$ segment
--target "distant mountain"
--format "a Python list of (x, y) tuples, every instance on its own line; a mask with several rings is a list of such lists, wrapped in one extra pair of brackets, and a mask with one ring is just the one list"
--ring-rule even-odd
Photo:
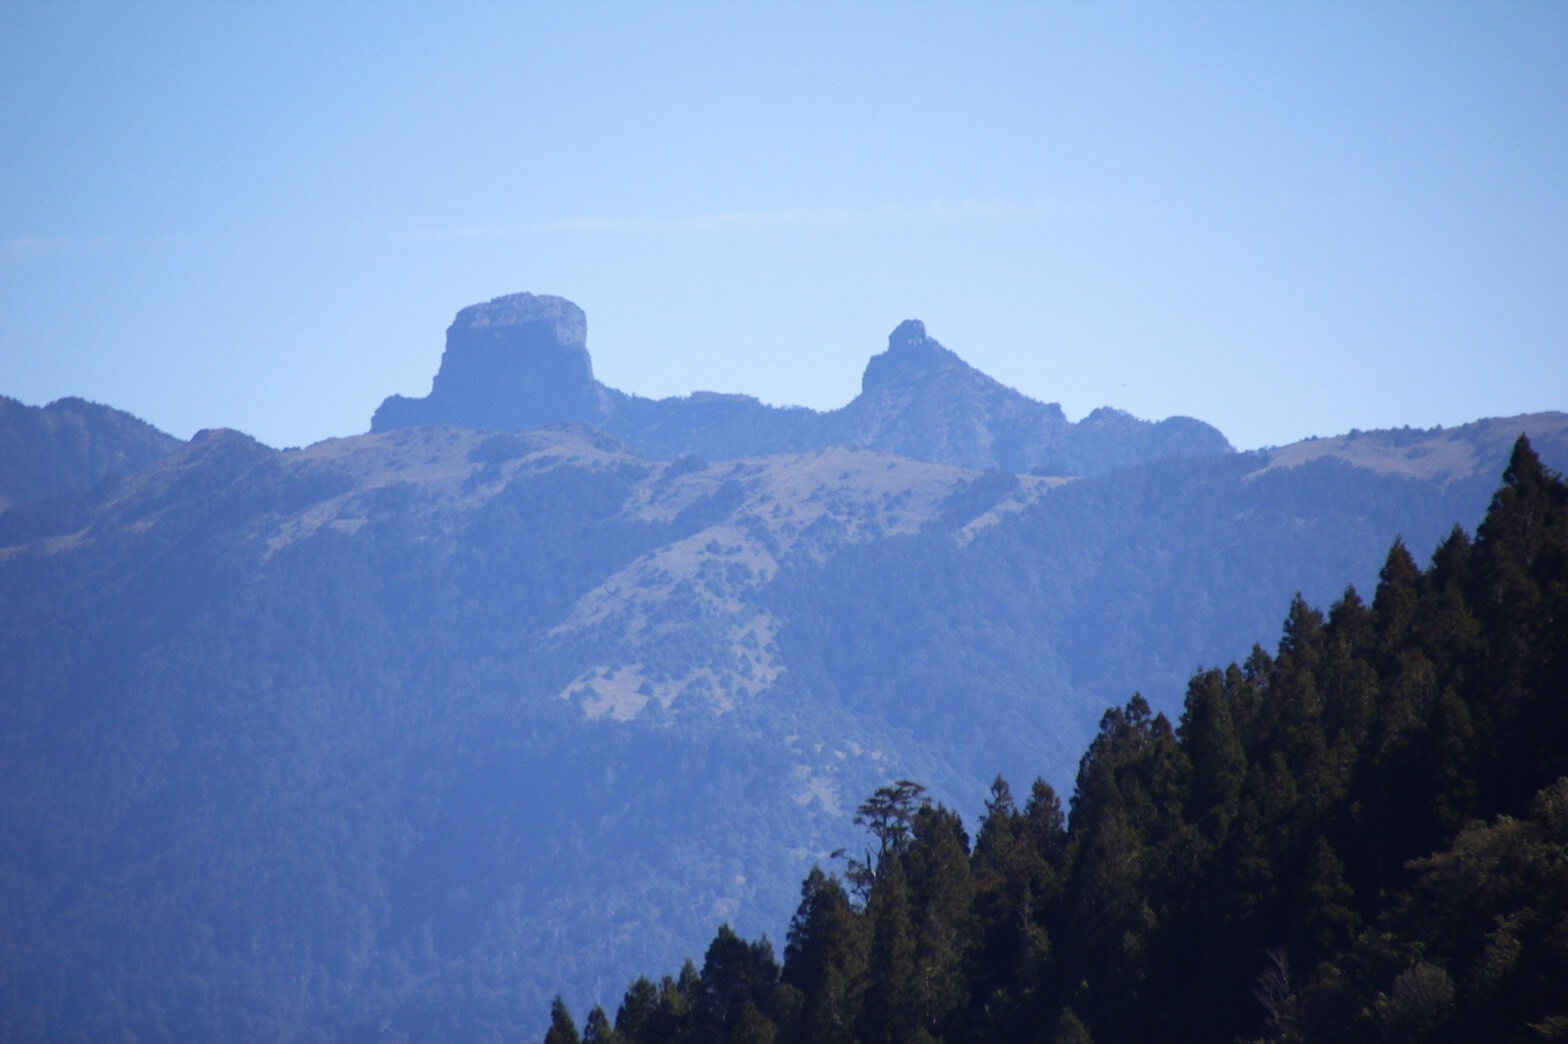
[[(1372, 432), (1256, 453), (1172, 457), (1073, 479), (964, 468), (846, 446), (739, 459), (654, 459), (582, 420), (527, 432), (397, 426), (378, 413), (380, 432), (278, 452), (234, 431), (206, 431), (143, 470), (81, 494), (74, 507), (0, 536), (0, 1036), (10, 1039), (137, 1036), (240, 1040), (405, 1033), (411, 1040), (535, 1034), (552, 991), (613, 1004), (629, 976), (698, 950), (722, 918), (748, 933), (782, 931), (808, 866), (856, 837), (848, 817), (873, 786), (914, 777), (951, 805), (973, 814), (998, 770), (1020, 783), (1039, 772), (1064, 790), (1101, 710), (1140, 688), (1158, 709), (1175, 709), (1191, 671), (1272, 636), (1294, 591), (1325, 605), (1350, 581), (1368, 590), (1396, 533), (1421, 557), (1457, 522), (1475, 525), (1521, 430), (1551, 467), (1568, 465), (1568, 415), (1544, 414), (1425, 432)], [(904, 326), (850, 408), (823, 415), (877, 440), (917, 438), (900, 420), (928, 410), (945, 446), (978, 445), (1032, 408)], [(530, 392), (496, 397), (491, 428), (526, 423), (527, 411), (597, 409), (586, 353), (560, 352), (518, 374), (556, 374)], [(663, 406), (601, 390), (617, 414), (631, 400), (674, 420), (712, 408), (711, 438), (744, 414), (786, 427), (791, 413), (704, 399)], [(455, 409), (482, 381), (444, 363), (430, 399), (385, 410)], [(541, 353), (572, 343), (572, 311), (521, 308)], [(972, 395), (991, 419), (978, 427), (942, 413), (941, 380)]]
[(643, 455), (664, 460), (690, 453), (712, 460), (811, 450), (842, 445), (970, 468), (1067, 475), (1099, 474), (1157, 459), (1229, 453), (1229, 443), (1211, 426), (1189, 418), (1173, 418), (1153, 424), (1116, 410), (1100, 409), (1078, 424), (1067, 421), (1059, 405), (1038, 403), (980, 373), (928, 335), (919, 320), (905, 321), (893, 331), (886, 351), (869, 360), (860, 395), (843, 408), (826, 412), (766, 406), (750, 396), (703, 393), (654, 401), (609, 389), (594, 379), (586, 346), (586, 320), (579, 307), (559, 297), (514, 294), (462, 309), (447, 332), (447, 345), (430, 394), (422, 400), (393, 395), (374, 413), (372, 432), (432, 424), (494, 430), (519, 430), (568, 421), (586, 422), (614, 433)]
[(41, 500), (61, 494), (86, 490), (108, 477), (124, 475), (143, 470), (180, 445), (180, 441), (122, 411), (77, 398), (62, 398), (40, 409), (0, 395), (0, 513), (15, 504)]

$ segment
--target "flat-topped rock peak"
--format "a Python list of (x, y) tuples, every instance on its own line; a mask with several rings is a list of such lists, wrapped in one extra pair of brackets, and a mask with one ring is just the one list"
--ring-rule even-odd
[(586, 342), (586, 317), (578, 306), (562, 297), (521, 293), (500, 297), (462, 309), (447, 330), (445, 349), (429, 395), (419, 399), (395, 395), (384, 401), (372, 420), (371, 431), (433, 424), (495, 430), (517, 430), (570, 421), (601, 422), (606, 411), (601, 388), (594, 379)]
[(459, 311), (449, 331), (503, 331), (511, 328), (532, 325), (548, 325), (554, 339), (560, 344), (583, 346), (586, 341), (586, 317), (580, 307), (565, 298), (551, 295), (536, 295), (524, 292), (496, 297), (487, 302), (471, 305)]

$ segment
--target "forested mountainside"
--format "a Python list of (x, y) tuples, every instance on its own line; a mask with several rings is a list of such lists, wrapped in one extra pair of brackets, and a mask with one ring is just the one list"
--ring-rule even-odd
[(551, 991), (610, 1004), (630, 976), (697, 949), (721, 919), (751, 934), (786, 922), (807, 868), (852, 839), (855, 802), (890, 778), (918, 778), (951, 807), (978, 808), (996, 772), (1065, 787), (1102, 707), (1142, 688), (1155, 710), (1175, 710), (1188, 674), (1271, 631), (1294, 590), (1325, 603), (1349, 581), (1371, 583), (1394, 532), (1423, 558), (1456, 521), (1473, 525), (1520, 429), (1559, 467), (1568, 459), (1568, 419), (1554, 413), (1429, 432), (1378, 432), (1255, 454), (1208, 454), (1074, 480), (974, 471), (843, 447), (740, 461), (646, 460), (606, 433), (579, 426), (515, 433), (409, 428), (276, 452), (234, 432), (205, 432), (133, 476), (0, 514), (0, 1035), (15, 1038), (319, 1039), (395, 1027), (418, 1039), (514, 1036), (540, 1026)]
[[(870, 837), (830, 874), (813, 867), (784, 938), (783, 965), (766, 937), (750, 944), (722, 925), (698, 967), (631, 983), (613, 1019), (595, 1006), (582, 1038), (595, 1044), (706, 1041), (1068, 1041), (1109, 1040), (1506, 1041), (1568, 1039), (1568, 487), (1520, 440), (1474, 540), (1456, 527), (1422, 572), (1402, 541), (1389, 551), (1370, 605), (1351, 588), (1324, 614), (1295, 598), (1274, 656), (1257, 646), (1241, 663), (1192, 675), (1176, 725), (1138, 696), (1106, 713), (1080, 764), (1067, 817), (1051, 785), (1037, 779), (1021, 809), (1004, 779), (995, 780), (972, 844), (959, 816), (904, 779), (878, 788), (858, 809)], [(580, 1039), (566, 1005), (556, 998), (546, 1044)]]
[(103, 480), (143, 470), (180, 445), (176, 439), (124, 412), (77, 398), (65, 398), (39, 408), (0, 395), (0, 514), (12, 506), (88, 489)]
[(979, 372), (928, 335), (919, 320), (904, 321), (890, 335), (887, 350), (868, 361), (860, 394), (844, 407), (828, 412), (768, 406), (749, 396), (700, 392), (681, 398), (651, 400), (611, 389), (594, 379), (586, 343), (587, 319), (574, 303), (558, 297), (520, 293), (461, 309), (447, 332), (446, 347), (428, 397), (390, 396), (373, 415), (372, 432), (432, 424), (491, 430), (519, 430), (566, 422), (585, 422), (615, 434), (644, 456), (668, 460), (690, 453), (714, 460), (850, 446), (963, 467), (1065, 475), (1098, 474), (1169, 457), (1230, 453), (1231, 447), (1216, 428), (1182, 416), (1152, 423), (1103, 407), (1077, 423), (1068, 422), (1059, 405), (1039, 403)]

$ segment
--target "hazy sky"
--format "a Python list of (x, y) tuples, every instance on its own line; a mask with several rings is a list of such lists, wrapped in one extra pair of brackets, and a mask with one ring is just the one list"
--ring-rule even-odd
[(1568, 4), (556, 4), (0, 3), (0, 392), (37, 405), (73, 393), (125, 408), (183, 438), (202, 426), (233, 426), (278, 446), (362, 431), (386, 394), (425, 394), (457, 308), (516, 290), (565, 295), (585, 308), (597, 377), (651, 397), (713, 388), (826, 409), (848, 402), (891, 328), (911, 316), (975, 366), (1076, 418), (1106, 403), (1148, 418), (1187, 413), (1215, 423), (1241, 448), (1358, 428), (1459, 423), (1482, 416), (1568, 408)]

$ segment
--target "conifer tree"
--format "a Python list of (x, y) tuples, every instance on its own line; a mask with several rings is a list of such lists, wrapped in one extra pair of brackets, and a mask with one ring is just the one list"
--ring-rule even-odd
[(971, 1036), (980, 1039), (1031, 1039), (1048, 1020), (1042, 1005), (1046, 1003), (1047, 980), (1052, 968), (1052, 947), (1047, 922), (1061, 893), (1065, 833), (1061, 804), (1051, 786), (1036, 778), (1023, 811), (1017, 810), (1009, 785), (998, 776), (993, 785), (971, 860), (974, 894), (974, 912), (970, 964), (970, 1011), (967, 1017)]
[(551, 1012), (551, 1024), (544, 1038), (544, 1044), (580, 1044), (580, 1037), (575, 1023), (569, 1013), (563, 999), (557, 994), (552, 1003)]
[(803, 1041), (844, 1042), (851, 1041), (867, 968), (866, 942), (862, 917), (855, 913), (839, 881), (814, 866), (802, 887), (802, 899), (788, 932), (782, 981), (802, 992), (802, 1002), (798, 1038)]
[(701, 989), (700, 978), (692, 961), (688, 959), (683, 964), (678, 978), (663, 977), (658, 987), (658, 1001), (643, 1037), (644, 1044), (680, 1044), (691, 1039), (694, 1029), (694, 1011), (700, 999)]
[(747, 1005), (765, 1004), (778, 976), (778, 969), (771, 946), (765, 939), (749, 944), (738, 936), (727, 924), (722, 924), (708, 950), (700, 978), (699, 999), (695, 1012), (699, 1038), (719, 1042), (731, 1038)]
[(1326, 656), (1321, 668), (1325, 738), (1329, 745), (1330, 769), (1341, 792), (1350, 785), (1355, 763), (1365, 746), (1376, 715), (1379, 702), (1379, 683), (1375, 663), (1376, 617), (1351, 587), (1331, 609), (1328, 620)]
[(1494, 726), (1495, 770), (1482, 782), (1485, 807), (1498, 810), (1521, 807), (1534, 792), (1568, 771), (1568, 690), (1568, 656), (1562, 636), (1568, 613), (1568, 487), (1542, 465), (1525, 436), (1518, 438), (1503, 481), (1477, 534), (1471, 602), (1488, 635), (1478, 680)]
[(993, 780), (974, 847), (974, 866), (977, 888), (984, 889), (991, 887), (1004, 876), (1015, 863), (1015, 852), (1020, 840), (1021, 816), (1013, 798), (1010, 786), (1000, 775)]
[(950, 1021), (967, 1002), (966, 957), (973, 945), (974, 882), (971, 875), (967, 839), (958, 815), (940, 806), (924, 806), (914, 816), (911, 839), (904, 857), (910, 886), (915, 949), (914, 1001), (924, 1029), (939, 1037), (948, 1031)]
[(1207, 844), (1216, 848), (1222, 844), (1239, 809), (1240, 793), (1246, 770), (1245, 752), (1230, 712), (1230, 703), (1220, 671), (1210, 670), (1193, 678), (1189, 684), (1184, 712), (1178, 732), (1183, 748), (1192, 766), (1192, 776), (1187, 795), (1187, 816)]
[[(1020, 943), (1020, 919), (1026, 916), (1029, 902), (1027, 881), (1023, 879), (1023, 817), (1015, 805), (1009, 785), (999, 775), (993, 782), (972, 855), (972, 873), (974, 884), (977, 947), (974, 962), (976, 1003), (993, 1014), (1000, 1006), (1017, 1006), (1011, 981)], [(993, 1024), (1011, 1017), (1010, 1009), (1006, 1017), (994, 1013), (988, 1021)]]
[(1042, 779), (1036, 778), (1031, 787), (1030, 796), (1023, 811), (1023, 843), (1030, 854), (1029, 863), (1031, 871), (1040, 875), (1034, 883), (1043, 902), (1048, 893), (1053, 896), (1060, 887), (1059, 879), (1064, 867), (1066, 840), (1066, 822), (1059, 797), (1053, 788)]
[(1312, 844), (1291, 905), (1293, 952), (1312, 966), (1349, 944), (1359, 926), (1359, 918), (1353, 909), (1354, 893), (1344, 880), (1344, 868), (1327, 839), (1319, 835)]
[(906, 1040), (919, 1026), (915, 995), (915, 946), (911, 924), (909, 888), (902, 860), (895, 855), (881, 861), (865, 912), (871, 927), (866, 998), (862, 1007), (859, 1037), (870, 1044), (889, 1044)]
[(1396, 538), (1379, 573), (1379, 582), (1373, 602), (1373, 611), (1381, 653), (1390, 667), (1393, 663), (1387, 660), (1391, 650), (1396, 652), (1408, 646), (1413, 628), (1417, 622), (1423, 575), (1402, 539)]
[(586, 1021), (583, 1034), (583, 1044), (623, 1044), (623, 1038), (611, 1024), (603, 1008), (596, 1004)]
[(647, 977), (641, 976), (627, 988), (615, 1019), (615, 1030), (627, 1041), (640, 1043), (649, 1040), (650, 1029), (657, 1017), (660, 1002), (659, 991)]

